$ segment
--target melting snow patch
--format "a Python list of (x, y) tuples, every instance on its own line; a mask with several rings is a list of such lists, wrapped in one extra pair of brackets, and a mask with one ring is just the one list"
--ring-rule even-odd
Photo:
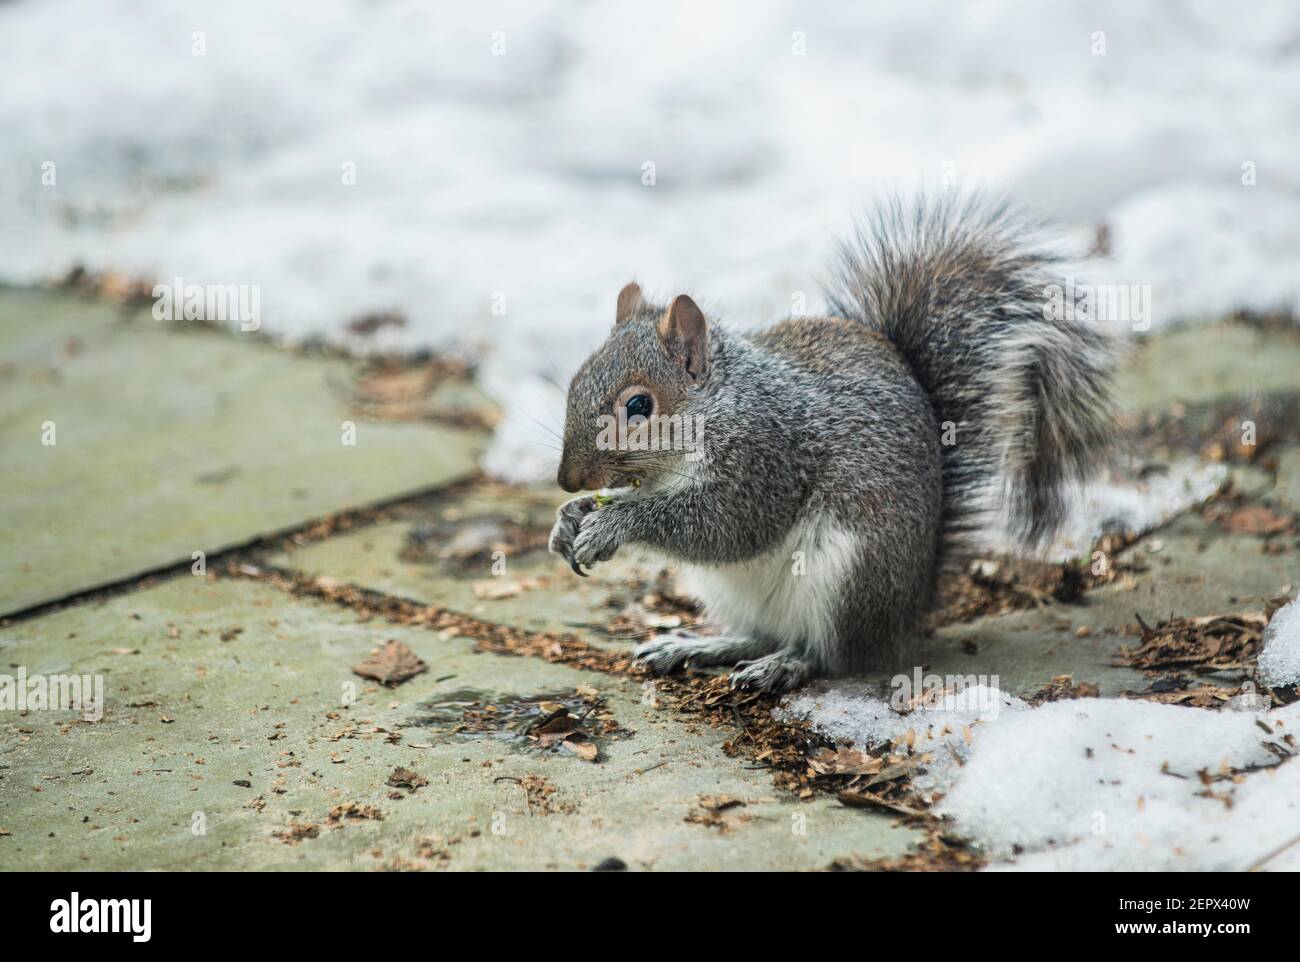
[(1262, 650), (1258, 658), (1256, 677), (1257, 681), (1270, 687), (1288, 686), (1300, 683), (1300, 598), (1291, 602), (1275, 612), (1265, 631)]
[(1296, 751), (1285, 738), (1300, 729), (1300, 703), (1271, 711), (1211, 711), (1130, 700), (1077, 699), (1030, 708), (1019, 700), (984, 687), (969, 690), (979, 706), (943, 702), (903, 714), (883, 698), (860, 694), (862, 682), (843, 681), (822, 690), (794, 693), (778, 711), (779, 717), (806, 719), (826, 735), (865, 747), (902, 739), (910, 729), (916, 733), (915, 751), (931, 751), (935, 765), (915, 782), (918, 790), (945, 792), (935, 811), (954, 820), (958, 832), (983, 846), (995, 858), (1016, 860), (999, 868), (1098, 870), (1240, 870), (1264, 863), (1269, 868), (1300, 868), (1300, 844), (1290, 845), (1300, 828), (1300, 763), (1279, 763)]
[(1029, 869), (1116, 870), (1244, 870), (1269, 855), (1300, 828), (1300, 765), (1285, 765), (1278, 771), (1255, 771), (1234, 782), (1231, 773), (1276, 766), (1279, 756), (1292, 753), (1283, 736), (1300, 728), (1300, 703), (1268, 713), (1221, 712), (1135, 701), (1090, 699), (1058, 702), (1006, 718), (980, 733), (958, 783), (938, 806), (939, 813), (953, 817), (964, 833), (1000, 857), (1023, 850), (1016, 867)]
[(911, 685), (901, 699), (897, 690), (890, 700), (864, 693), (862, 680), (845, 679), (793, 693), (777, 711), (778, 720), (809, 720), (821, 733), (864, 750), (887, 744), (902, 744), (912, 734), (914, 752), (932, 754), (934, 762), (913, 781), (923, 791), (946, 790), (957, 758), (963, 762), (968, 758), (976, 727), (990, 722), (1006, 713), (1027, 710), (1027, 703), (979, 681), (966, 685), (962, 679), (945, 679), (942, 688), (931, 688), (907, 712), (899, 712), (899, 705), (912, 703)]
[[(1102, 535), (1109, 533), (1123, 533), (1134, 536), (1142, 535), (1164, 524), (1178, 514), (1203, 502), (1218, 491), (1227, 475), (1226, 466), (1195, 461), (1184, 461), (1171, 464), (1168, 471), (1137, 480), (1097, 479), (1074, 490), (1060, 531), (1042, 553), (1049, 560), (1061, 561), (1087, 554)], [(1002, 531), (990, 538), (993, 547), (1014, 554), (1024, 552), (1021, 542)]]

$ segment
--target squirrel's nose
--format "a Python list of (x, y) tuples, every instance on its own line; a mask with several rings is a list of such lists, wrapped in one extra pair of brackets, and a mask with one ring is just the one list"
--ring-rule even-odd
[(578, 472), (562, 464), (557, 473), (557, 482), (564, 492), (576, 493), (584, 489)]

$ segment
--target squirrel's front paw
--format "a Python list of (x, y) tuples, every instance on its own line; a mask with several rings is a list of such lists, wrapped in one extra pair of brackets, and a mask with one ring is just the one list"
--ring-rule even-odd
[(584, 496), (567, 501), (557, 509), (557, 519), (552, 529), (548, 544), (549, 550), (563, 557), (577, 574), (586, 577), (586, 573), (581, 570), (574, 558), (574, 545), (582, 520), (596, 508), (595, 500), (590, 496)]
[(573, 543), (572, 562), (589, 568), (612, 557), (622, 542), (619, 532), (618, 521), (618, 505), (608, 505), (600, 510), (589, 513), (581, 518), (578, 533)]

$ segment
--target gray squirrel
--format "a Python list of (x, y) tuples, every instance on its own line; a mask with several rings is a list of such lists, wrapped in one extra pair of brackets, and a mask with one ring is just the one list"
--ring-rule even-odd
[[(619, 488), (613, 496), (584, 495), (559, 507), (549, 546), (578, 572), (607, 560), (624, 544), (649, 550), (674, 562), (722, 635), (665, 634), (637, 647), (634, 656), (655, 672), (732, 664), (731, 686), (785, 692), (810, 678), (894, 667), (934, 599), (937, 578), (996, 506), (1027, 543), (1039, 543), (1058, 527), (1064, 508), (1063, 484), (1086, 477), (1097, 466), (1108, 441), (1113, 353), (1108, 337), (1085, 320), (1054, 316), (1046, 308), (1055, 258), (1033, 244), (1035, 229), (1004, 204), (977, 198), (885, 203), (843, 244), (828, 301), (832, 316), (788, 319), (752, 335), (711, 324), (689, 296), (679, 295), (666, 308), (648, 303), (634, 282), (618, 294), (614, 329), (574, 376), (568, 394), (559, 484), (566, 492)], [(654, 423), (699, 425), (695, 448), (651, 442)]]

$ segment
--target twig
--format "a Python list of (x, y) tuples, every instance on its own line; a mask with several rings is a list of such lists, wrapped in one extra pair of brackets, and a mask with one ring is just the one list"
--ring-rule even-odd
[(740, 713), (739, 708), (734, 704), (730, 704), (737, 723), (742, 729), (746, 735), (755, 746), (759, 745), (746, 725)]
[(1300, 835), (1297, 835), (1283, 845), (1274, 850), (1267, 855), (1257, 861), (1246, 870), (1249, 872), (1254, 872), (1258, 870), (1265, 864), (1284, 852), (1285, 851), (1300, 842)]

